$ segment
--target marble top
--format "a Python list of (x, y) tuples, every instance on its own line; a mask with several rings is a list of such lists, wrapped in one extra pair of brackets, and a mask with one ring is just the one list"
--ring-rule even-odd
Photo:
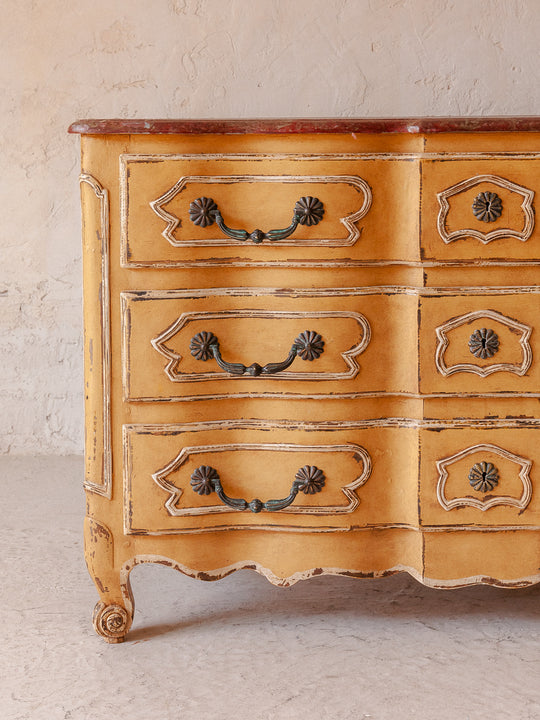
[(84, 119), (74, 122), (69, 129), (69, 133), (90, 134), (246, 134), (366, 133), (376, 134), (387, 133), (425, 134), (451, 132), (540, 132), (540, 116), (493, 116), (489, 117), (430, 117), (408, 118), (297, 118), (205, 119)]

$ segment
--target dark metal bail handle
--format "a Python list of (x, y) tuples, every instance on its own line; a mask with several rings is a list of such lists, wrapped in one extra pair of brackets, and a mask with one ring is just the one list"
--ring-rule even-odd
[(225, 223), (217, 205), (212, 198), (202, 197), (190, 202), (189, 213), (190, 219), (194, 224), (204, 227), (210, 226), (215, 222), (225, 235), (239, 241), (245, 241), (251, 239), (254, 243), (258, 244), (265, 240), (272, 242), (287, 239), (296, 229), (298, 224), (310, 226), (316, 225), (322, 220), (324, 213), (323, 203), (317, 198), (310, 196), (306, 196), (299, 199), (295, 204), (293, 218), (290, 225), (286, 228), (264, 232), (257, 228), (250, 233), (246, 230), (229, 228)]
[(254, 376), (276, 374), (288, 368), (297, 356), (306, 361), (312, 361), (320, 357), (324, 350), (324, 342), (320, 334), (314, 331), (304, 331), (296, 338), (286, 359), (280, 362), (266, 364), (262, 366), (257, 363), (247, 366), (241, 363), (229, 363), (222, 358), (218, 339), (212, 332), (202, 331), (193, 337), (190, 342), (190, 352), (198, 360), (205, 361), (213, 357), (223, 370), (232, 375), (245, 375)]
[(257, 498), (250, 501), (240, 498), (230, 498), (223, 489), (219, 475), (216, 469), (210, 466), (202, 465), (195, 470), (192, 474), (190, 483), (193, 491), (200, 495), (208, 495), (215, 492), (224, 504), (236, 510), (249, 510), (254, 513), (258, 513), (262, 511), (277, 511), (283, 509), (292, 504), (298, 493), (313, 494), (320, 492), (324, 487), (326, 479), (323, 471), (315, 466), (307, 465), (298, 470), (293, 481), (290, 493), (287, 497), (280, 499), (272, 499), (264, 502)]

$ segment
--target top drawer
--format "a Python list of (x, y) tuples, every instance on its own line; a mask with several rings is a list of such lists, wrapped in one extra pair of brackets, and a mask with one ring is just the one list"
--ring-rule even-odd
[[(122, 231), (121, 262), (123, 267), (262, 266), (321, 266), (392, 260), (418, 261), (419, 160), (411, 156), (363, 156), (363, 160), (351, 154), (300, 155), (256, 154), (210, 155), (206, 154), (160, 155), (124, 154), (120, 160), (121, 179)], [(297, 202), (303, 198), (316, 198), (323, 204), (308, 214), (307, 223), (297, 225), (288, 237), (273, 240), (252, 235), (253, 231), (291, 230)], [(243, 239), (236, 231), (231, 238), (217, 226), (213, 211), (207, 213), (208, 202), (192, 204), (202, 197), (215, 201), (227, 228), (244, 231), (253, 236)]]
[(540, 232), (535, 223), (534, 205), (535, 191), (540, 185), (540, 158), (535, 155), (461, 157), (426, 159), (422, 161), (422, 234), (421, 243), (423, 259), (446, 262), (516, 262), (540, 259)]

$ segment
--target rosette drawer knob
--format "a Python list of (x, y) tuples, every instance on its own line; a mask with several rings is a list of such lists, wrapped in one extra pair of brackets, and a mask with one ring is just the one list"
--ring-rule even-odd
[(476, 463), (470, 470), (469, 475), (469, 482), (471, 487), (476, 490), (483, 493), (489, 492), (497, 486), (499, 481), (499, 473), (497, 468), (492, 463), (483, 461), (485, 462)]
[(482, 328), (474, 331), (470, 338), (468, 343), (470, 351), (473, 355), (481, 359), (491, 358), (493, 356), (498, 352), (500, 343), (498, 336), (492, 329)]
[(480, 221), (488, 223), (493, 222), (501, 216), (503, 209), (503, 204), (501, 199), (496, 193), (490, 192), (481, 192), (475, 199), (472, 206), (474, 216)]

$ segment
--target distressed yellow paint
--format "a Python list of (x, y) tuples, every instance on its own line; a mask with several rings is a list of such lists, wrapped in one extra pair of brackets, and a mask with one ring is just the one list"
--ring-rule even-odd
[[(450, 198), (446, 226), (441, 235), (440, 193), (472, 177), (489, 174), (538, 192), (540, 169), (538, 134), (453, 134), (423, 138), (396, 134), (373, 136), (83, 136), (83, 186), (88, 518), (85, 533), (88, 564), (100, 596), (95, 618), (96, 631), (111, 643), (123, 640), (134, 612), (128, 573), (139, 562), (159, 562), (201, 579), (215, 579), (242, 567), (252, 567), (280, 586), (323, 573), (375, 576), (405, 570), (429, 586), (450, 587), (477, 582), (512, 586), (538, 582), (540, 516), (535, 435), (540, 427), (538, 367), (538, 229), (533, 225), (527, 239), (501, 237), (485, 243), (469, 235), (446, 243), (444, 233), (486, 229), (469, 207), (479, 191), (498, 191), (505, 207), (499, 225), (519, 229), (524, 212), (510, 185), (495, 187), (488, 179)], [(300, 228), (283, 244), (226, 241), (215, 228), (195, 228), (187, 213), (190, 200), (203, 195), (215, 198), (229, 226), (268, 230), (288, 225), (296, 199), (308, 194), (320, 196), (326, 213), (320, 225)], [(244, 513), (220, 505), (216, 494), (197, 496), (190, 487), (191, 473), (201, 465), (215, 466), (230, 497), (266, 500), (287, 497), (297, 470), (307, 464), (322, 468), (327, 481), (320, 494), (298, 495), (291, 506), (278, 512)], [(315, 330), (324, 337), (325, 353), (310, 363), (297, 358), (281, 376), (227, 377), (213, 359), (198, 362), (189, 352), (189, 339), (205, 329), (218, 336), (224, 360), (247, 365), (283, 361), (300, 331)], [(478, 362), (468, 349), (468, 338), (477, 327), (492, 327), (501, 338), (495, 357)], [(470, 488), (468, 477), (472, 463), (491, 461), (499, 470), (499, 483), (488, 498)], [(187, 176), (196, 177), (164, 206), (181, 220), (166, 238), (166, 222), (150, 205)], [(361, 178), (372, 197), (352, 243), (343, 218), (357, 211), (366, 198), (342, 177)], [(454, 327), (455, 319), (476, 312), (473, 320)], [(467, 502), (468, 497), (493, 505), (486, 509)], [(438, 350), (446, 327), (448, 346)], [(517, 325), (531, 329), (524, 340)], [(463, 370), (473, 363), (482, 371)]]

